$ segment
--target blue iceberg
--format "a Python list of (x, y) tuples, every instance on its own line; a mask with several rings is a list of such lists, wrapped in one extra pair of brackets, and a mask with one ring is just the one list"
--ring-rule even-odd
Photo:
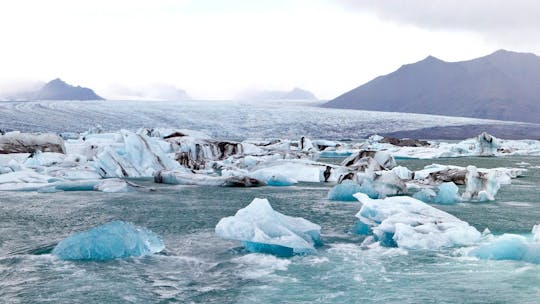
[(357, 199), (352, 195), (359, 192), (362, 192), (362, 187), (355, 182), (351, 180), (345, 180), (340, 184), (335, 185), (329, 192), (328, 195), (328, 200), (341, 201), (357, 201)]
[(540, 264), (540, 229), (537, 225), (533, 229), (533, 238), (520, 235), (510, 234), (504, 234), (496, 238), (491, 242), (484, 244), (470, 252), (470, 255), (474, 256), (480, 259), (491, 260), (507, 260), (522, 261), (530, 263)]
[(113, 221), (82, 232), (76, 233), (63, 240), (53, 249), (52, 254), (64, 260), (83, 260), (104, 261), (135, 256), (143, 256), (149, 254), (160, 252), (164, 249), (164, 244), (161, 238), (156, 234), (148, 229), (135, 226), (133, 224), (121, 221)]
[(252, 252), (269, 253), (277, 256), (288, 257), (295, 255), (312, 254), (316, 252), (315, 246), (323, 245), (320, 236), (320, 226), (302, 218), (292, 217), (287, 216), (273, 210), (267, 199), (255, 199), (246, 207), (237, 211), (237, 213), (233, 216), (222, 218), (216, 226), (215, 229), (217, 235), (225, 239), (241, 241), (246, 250)]
[(459, 189), (457, 185), (456, 185), (452, 182), (446, 182), (439, 185), (439, 190), (435, 198), (434, 197), (434, 202), (438, 204), (453, 204), (461, 202), (461, 198), (459, 195)]

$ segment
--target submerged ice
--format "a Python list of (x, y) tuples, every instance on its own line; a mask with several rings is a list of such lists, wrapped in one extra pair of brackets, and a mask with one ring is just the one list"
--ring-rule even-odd
[(508, 260), (521, 261), (531, 263), (540, 264), (540, 225), (535, 225), (532, 230), (532, 236), (525, 236), (513, 234), (505, 234), (495, 237), (492, 236), (490, 240), (471, 251), (469, 254), (480, 259), (491, 260)]
[(234, 216), (226, 217), (220, 220), (215, 229), (216, 234), (225, 239), (241, 241), (246, 250), (253, 252), (257, 252), (273, 254), (279, 256), (290, 256), (298, 254), (311, 254), (316, 252), (315, 246), (321, 245), (320, 232), (321, 227), (302, 218), (287, 216), (275, 211), (266, 199), (254, 199), (249, 205), (242, 209), (238, 210)]
[(63, 240), (53, 249), (52, 254), (63, 260), (85, 260), (104, 261), (135, 256), (142, 256), (162, 251), (164, 248), (164, 244), (161, 238), (153, 232), (145, 228), (138, 227), (130, 223), (119, 221), (114, 221), (90, 229), (86, 231), (76, 233)]

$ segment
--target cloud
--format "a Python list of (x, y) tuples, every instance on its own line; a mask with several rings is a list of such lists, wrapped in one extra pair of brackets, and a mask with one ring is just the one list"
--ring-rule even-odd
[(181, 101), (190, 99), (186, 91), (171, 85), (162, 83), (151, 83), (153, 84), (140, 85), (132, 87), (117, 85), (111, 86), (105, 90), (106, 95), (111, 99), (126, 100), (150, 100), (173, 101)]
[(450, 0), (387, 0), (383, 1), (377, 0), (338, 0), (347, 8), (376, 14), (381, 20), (388, 20), (434, 30), (452, 30), (477, 32), (485, 35), (490, 39), (502, 39), (516, 42), (525, 37), (537, 37), (540, 32), (540, 2), (535, 0), (476, 0), (472, 1)]

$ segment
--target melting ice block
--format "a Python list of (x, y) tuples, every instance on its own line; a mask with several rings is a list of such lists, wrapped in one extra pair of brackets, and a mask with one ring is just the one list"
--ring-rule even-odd
[(466, 189), (463, 195), (463, 200), (476, 201), (493, 201), (500, 187), (499, 178), (498, 180), (496, 172), (492, 171), (486, 172), (488, 173), (479, 172), (475, 166), (467, 166), (466, 183)]
[(402, 196), (383, 199), (370, 199), (366, 194), (358, 193), (354, 195), (363, 205), (361, 209), (356, 216), (360, 221), (356, 228), (356, 232), (360, 231), (366, 234), (372, 233), (374, 238), (367, 238), (378, 242), (384, 246), (412, 249), (436, 250), (442, 248), (475, 244), (481, 236), (480, 232), (465, 222), (447, 213), (430, 206), (412, 197)]
[(470, 255), (474, 256), (480, 259), (495, 260), (511, 260), (522, 261), (531, 263), (540, 264), (540, 232), (537, 225), (532, 229), (533, 235), (532, 237), (528, 237), (512, 234), (504, 234), (498, 237), (495, 237), (491, 242), (484, 244), (470, 252)]
[(356, 199), (353, 195), (363, 190), (361, 186), (355, 182), (350, 180), (345, 180), (340, 184), (335, 185), (329, 192), (328, 195), (328, 200), (341, 201), (356, 201)]
[(454, 204), (460, 202), (461, 202), (461, 197), (459, 195), (459, 188), (452, 182), (447, 182), (439, 185), (439, 190), (437, 194), (434, 199), (434, 202), (440, 204)]
[(249, 251), (254, 252), (270, 253), (279, 256), (291, 256), (297, 254), (311, 254), (316, 252), (315, 246), (321, 245), (320, 232), (321, 227), (302, 218), (292, 217), (287, 216), (273, 210), (267, 199), (256, 198), (246, 207), (237, 211), (237, 213), (233, 216), (222, 218), (216, 226), (215, 229), (217, 235), (225, 239), (236, 240), (242, 241), (243, 246)]
[(113, 221), (82, 232), (76, 233), (63, 240), (53, 249), (52, 254), (64, 260), (88, 260), (103, 261), (134, 256), (141, 256), (159, 252), (164, 249), (164, 244), (161, 238), (156, 234), (148, 229), (135, 226), (133, 224), (121, 221)]

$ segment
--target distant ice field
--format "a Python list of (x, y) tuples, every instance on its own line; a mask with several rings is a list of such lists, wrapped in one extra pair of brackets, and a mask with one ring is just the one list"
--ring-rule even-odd
[(67, 132), (81, 132), (100, 124), (104, 130), (133, 129), (144, 127), (173, 127), (200, 130), (214, 137), (230, 139), (261, 138), (297, 138), (301, 136), (334, 139), (359, 139), (375, 133), (384, 133), (433, 127), (467, 125), (508, 125), (514, 123), (491, 120), (418, 114), (318, 108), (318, 102), (257, 102), (223, 101), (189, 101), (169, 102), (147, 101), (39, 101), (35, 102), (0, 102), (0, 128), (5, 130)]

